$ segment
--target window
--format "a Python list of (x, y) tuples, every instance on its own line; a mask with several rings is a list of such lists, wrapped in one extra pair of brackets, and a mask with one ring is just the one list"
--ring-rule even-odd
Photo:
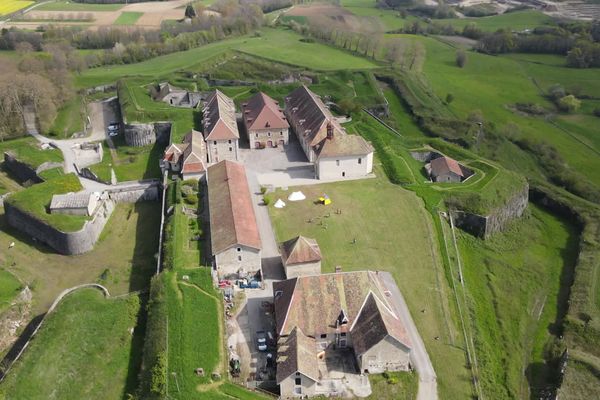
[(230, 140), (228, 140), (228, 144), (231, 144), (233, 142)]
[(229, 147), (229, 151), (231, 152), (232, 151), (232, 147)]
[(346, 336), (346, 332), (341, 332), (341, 336), (344, 337)]
[(295, 385), (301, 385), (301, 379), (302, 378), (299, 377), (295, 378)]
[(321, 334), (320, 337), (322, 338), (326, 338), (327, 336), (327, 334), (325, 333), (323, 334)]
[(214, 141), (213, 144), (216, 145), (217, 145), (217, 141)]
[(283, 136), (283, 131), (280, 131), (280, 136)]
[[(283, 295), (283, 291), (281, 290), (276, 290), (274, 294), (274, 297), (277, 298), (278, 298)], [(299, 374), (298, 372), (297, 374)]]
[(238, 261), (242, 261), (242, 256), (240, 256), (242, 255), (238, 256)]
[(237, 252), (241, 252), (241, 247), (238, 247), (237, 250)]
[(340, 160), (336, 160), (336, 166), (339, 166), (340, 164)]
[(362, 158), (359, 157), (358, 160), (358, 164), (362, 164)]
[(270, 137), (271, 136), (271, 132), (268, 132), (268, 136)]
[(255, 138), (258, 138), (258, 133), (256, 133), (255, 136)]
[(299, 377), (301, 375), (300, 372), (296, 372), (295, 375), (297, 377)]

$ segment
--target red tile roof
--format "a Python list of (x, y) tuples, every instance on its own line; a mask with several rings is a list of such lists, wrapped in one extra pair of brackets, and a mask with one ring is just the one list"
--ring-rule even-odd
[(203, 110), (203, 131), (205, 140), (221, 140), (238, 139), (239, 137), (235, 113), (234, 101), (218, 90), (214, 90), (216, 91), (209, 97)]
[(316, 240), (308, 238), (302, 236), (298, 236), (280, 244), (280, 252), (284, 266), (298, 264), (316, 262), (321, 260), (322, 258), (320, 249)]
[(274, 129), (285, 129), (289, 128), (289, 124), (285, 118), (281, 109), (276, 101), (262, 92), (259, 92), (251, 98), (248, 102), (243, 104), (242, 108), (243, 116), (248, 130), (271, 128)]
[(464, 175), (460, 166), (458, 162), (451, 158), (444, 156), (431, 160), (431, 170), (433, 175), (436, 176), (442, 175), (449, 172), (453, 172), (459, 176), (463, 177)]
[(210, 225), (212, 253), (214, 255), (236, 245), (241, 245), (260, 250), (261, 242), (244, 166), (236, 162), (225, 160), (209, 167), (207, 177), (209, 202)]

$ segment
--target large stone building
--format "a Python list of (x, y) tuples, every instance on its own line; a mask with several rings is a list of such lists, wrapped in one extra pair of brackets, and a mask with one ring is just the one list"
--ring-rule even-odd
[(244, 166), (238, 163), (226, 160), (209, 167), (207, 176), (210, 222), (210, 235), (212, 252), (215, 267), (219, 276), (223, 278), (231, 278), (236, 277), (243, 273), (253, 274), (261, 271), (261, 242)]
[(215, 90), (208, 98), (203, 109), (203, 132), (207, 147), (209, 164), (216, 163), (223, 160), (231, 160), (235, 161), (238, 159), (239, 145), (239, 133), (236, 120), (234, 101), (218, 90)]
[(283, 146), (287, 144), (289, 139), (289, 125), (282, 111), (277, 102), (263, 92), (259, 92), (242, 105), (243, 120), (251, 149), (259, 149), (269, 147)]
[(165, 151), (161, 164), (161, 168), (180, 173), (183, 179), (200, 179), (204, 177), (206, 172), (207, 155), (206, 146), (202, 134), (197, 131), (193, 130), (185, 135), (182, 143), (172, 143)]
[(373, 148), (365, 139), (357, 135), (348, 135), (318, 96), (305, 86), (301, 86), (288, 95), (285, 100), (285, 112), (289, 123), (298, 138), (303, 150), (309, 161), (315, 164), (315, 174), (318, 179), (327, 179), (354, 178), (366, 176), (372, 172), (373, 162)]
[(317, 275), (321, 273), (321, 263), (322, 257), (320, 249), (315, 239), (307, 238), (302, 236), (298, 236), (280, 244), (279, 247), (283, 265), (287, 279), (305, 275)]
[(358, 369), (354, 374), (408, 370), (411, 345), (407, 332), (395, 308), (388, 300), (389, 289), (376, 271), (361, 271), (297, 277), (273, 283), (276, 327), (279, 336), (277, 358), (277, 379), (282, 398), (339, 395), (338, 389), (351, 373), (347, 370), (342, 378), (336, 372), (340, 358), (350, 357), (341, 364), (345, 366), (356, 364)]

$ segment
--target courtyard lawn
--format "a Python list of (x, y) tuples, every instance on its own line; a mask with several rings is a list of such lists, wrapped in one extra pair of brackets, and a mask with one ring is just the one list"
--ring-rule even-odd
[(310, 43), (300, 42), (301, 36), (289, 30), (264, 28), (260, 36), (247, 36), (229, 39), (213, 43), (190, 50), (163, 56), (139, 63), (134, 64), (93, 68), (85, 71), (75, 78), (78, 87), (87, 87), (112, 82), (126, 76), (140, 76), (155, 78), (173, 73), (179, 70), (194, 70), (200, 68), (206, 60), (221, 54), (229, 50), (237, 50), (276, 61), (319, 70), (358, 69), (377, 68), (376, 64), (366, 59), (320, 43)]
[(126, 398), (126, 393), (135, 393), (137, 377), (131, 374), (130, 367), (140, 365), (141, 337), (137, 331), (132, 335), (130, 330), (136, 327), (140, 304), (138, 295), (117, 299), (106, 299), (98, 289), (83, 289), (67, 296), (47, 319), (35, 338), (22, 357), (13, 367), (0, 387), (0, 395), (7, 400), (19, 399), (42, 400), (96, 399), (111, 400)]
[(53, 124), (49, 131), (49, 135), (59, 138), (59, 139), (70, 138), (72, 134), (84, 131), (84, 120), (86, 115), (85, 106), (85, 102), (82, 96), (78, 95), (66, 103), (60, 108)]
[[(134, 290), (140, 290), (148, 287), (150, 277), (156, 269), (155, 256), (158, 244), (158, 230), (160, 218), (160, 204), (156, 202), (143, 202), (135, 204), (118, 204), (114, 211), (94, 249), (87, 253), (76, 256), (65, 256), (57, 254), (48, 247), (32, 241), (30, 236), (21, 233), (8, 225), (4, 213), (0, 211), (0, 258), (0, 265), (4, 265), (23, 282), (31, 287), (33, 292), (33, 316), (45, 312), (55, 298), (62, 290), (84, 283), (98, 282), (106, 286), (112, 295), (119, 295)], [(5, 251), (11, 242), (15, 242), (15, 246), (9, 251)]]
[(35, 3), (33, 1), (19, 0), (3, 0), (0, 5), (0, 17), (5, 15), (10, 14), (25, 8)]
[[(375, 172), (381, 177), (374, 179), (308, 186), (275, 192), (272, 197), (273, 202), (278, 198), (286, 199), (292, 190), (302, 190), (308, 199), (301, 202), (288, 202), (286, 207), (281, 210), (268, 206), (278, 242), (300, 234), (317, 239), (323, 255), (322, 272), (332, 272), (338, 264), (345, 271), (372, 269), (390, 271), (393, 275), (404, 296), (431, 358), (438, 378), (440, 398), (468, 398), (471, 394), (470, 373), (464, 366), (464, 353), (461, 333), (455, 325), (453, 306), (450, 302), (451, 297), (438, 251), (433, 224), (420, 199), (414, 194), (388, 182), (383, 176), (383, 171), (378, 167)], [(313, 202), (325, 192), (332, 200), (331, 206), (318, 205)]]
[(143, 14), (142, 12), (122, 12), (116, 20), (115, 19), (114, 25), (134, 25), (137, 21)]
[(0, 153), (2, 154), (7, 151), (13, 152), (17, 159), (35, 168), (46, 162), (63, 162), (62, 153), (57, 149), (42, 150), (39, 146), (39, 142), (32, 137), (28, 137), (23, 138), (0, 141)]
[(0, 269), (0, 315), (8, 307), (9, 307), (12, 301), (18, 294), (21, 290), (22, 286), (18, 279), (11, 273), (3, 269)]
[(83, 12), (106, 11), (115, 11), (121, 9), (125, 4), (101, 4), (79, 3), (73, 1), (63, 0), (59, 0), (44, 4), (36, 8), (36, 10), (45, 11), (78, 11)]

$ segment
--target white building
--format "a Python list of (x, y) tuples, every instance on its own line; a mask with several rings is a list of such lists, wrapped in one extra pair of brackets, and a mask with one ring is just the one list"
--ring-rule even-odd
[(215, 90), (213, 94), (208, 98), (203, 109), (203, 132), (207, 147), (208, 157), (209, 164), (216, 163), (225, 160), (230, 160), (234, 161), (238, 160), (239, 144), (239, 133), (236, 120), (234, 101), (218, 90)]

